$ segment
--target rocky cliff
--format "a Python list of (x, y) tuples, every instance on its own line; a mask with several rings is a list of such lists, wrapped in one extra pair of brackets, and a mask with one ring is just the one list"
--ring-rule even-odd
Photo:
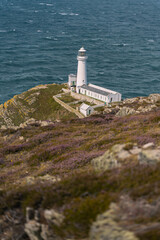
[(53, 96), (62, 92), (62, 88), (63, 88), (67, 87), (63, 84), (61, 85), (55, 84), (51, 84), (47, 85), (41, 85), (33, 88), (19, 95), (14, 96), (14, 97), (3, 104), (0, 105), (0, 125), (2, 128), (19, 126), (20, 124), (25, 122), (32, 118), (32, 119), (41, 120), (47, 120), (51, 121), (68, 119), (75, 118), (75, 114), (73, 114), (69, 112), (59, 105), (53, 98)]
[[(160, 206), (159, 202), (160, 196), (160, 95), (154, 93), (148, 97), (140, 97), (126, 100), (121, 103), (115, 103), (108, 107), (98, 109), (97, 113), (87, 118), (79, 119), (56, 104), (51, 96), (61, 93), (62, 85), (48, 85), (35, 88), (14, 98), (1, 106), (0, 155), (0, 240), (53, 240), (58, 239), (119, 240), (145, 240), (160, 239), (159, 222)], [(74, 100), (67, 96), (62, 99), (67, 102)]]

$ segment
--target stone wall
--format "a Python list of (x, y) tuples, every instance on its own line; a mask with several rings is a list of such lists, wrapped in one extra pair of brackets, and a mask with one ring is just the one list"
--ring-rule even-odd
[(70, 93), (70, 90), (65, 88), (62, 88), (63, 92), (66, 93)]
[(71, 112), (75, 114), (80, 118), (84, 118), (84, 116), (76, 110), (75, 109), (71, 107), (67, 104), (62, 101), (55, 96), (53, 96), (54, 100), (66, 109)]

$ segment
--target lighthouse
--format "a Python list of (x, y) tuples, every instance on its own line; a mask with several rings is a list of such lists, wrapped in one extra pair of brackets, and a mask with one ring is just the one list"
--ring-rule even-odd
[[(68, 86), (73, 97), (79, 99), (84, 100), (84, 99), (89, 102), (93, 102), (93, 99), (95, 99), (105, 103), (105, 105), (110, 103), (113, 102), (120, 102), (121, 100), (122, 95), (119, 93), (106, 88), (89, 83), (88, 85), (87, 80), (87, 62), (88, 56), (86, 55), (86, 51), (83, 46), (78, 52), (77, 61), (78, 59), (77, 76), (74, 74), (70, 74), (68, 77)], [(84, 111), (88, 111), (89, 115), (91, 113), (90, 111), (91, 109), (84, 105), (80, 108)], [(99, 103), (98, 101), (98, 104), (100, 107)]]
[(87, 60), (88, 56), (86, 55), (86, 51), (83, 46), (78, 52), (77, 60), (78, 60), (77, 74), (77, 78), (76, 91), (78, 93), (80, 93), (80, 87), (84, 85), (87, 85)]

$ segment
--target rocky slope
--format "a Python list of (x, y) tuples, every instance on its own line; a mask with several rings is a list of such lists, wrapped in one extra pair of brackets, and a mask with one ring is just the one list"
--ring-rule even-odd
[[(77, 119), (67, 113), (63, 119), (61, 114), (64, 110), (59, 110), (57, 105), (47, 103), (52, 95), (61, 90), (62, 85), (51, 85), (46, 88), (36, 89), (31, 91), (40, 91), (39, 98), (31, 105), (35, 110), (22, 119), (17, 120), (13, 110), (18, 110), (8, 103), (2, 106), (8, 121), (11, 117), (12, 124), (6, 129), (3, 125), (0, 131), (0, 240), (53, 240), (58, 239), (121, 240), (160, 240), (159, 222), (160, 206), (159, 202), (160, 192), (160, 95), (154, 95), (144, 98), (129, 99), (119, 104), (114, 104), (108, 108), (99, 109), (99, 113), (84, 119)], [(6, 126), (10, 123), (4, 121), (4, 116), (1, 116), (1, 124)], [(31, 92), (26, 92), (16, 98), (16, 103), (23, 96)], [(38, 104), (38, 99), (43, 101), (45, 108)], [(124, 108), (134, 109), (134, 111), (124, 111)], [(46, 106), (50, 106), (49, 110), (45, 111)], [(15, 128), (20, 122), (21, 126)], [(24, 111), (24, 101), (22, 105)]]
[(53, 96), (64, 91), (61, 89), (67, 87), (63, 84), (61, 85), (55, 84), (51, 84), (49, 85), (41, 85), (33, 88), (19, 95), (14, 96), (14, 97), (3, 104), (0, 105), (0, 125), (2, 128), (19, 126), (20, 124), (25, 122), (32, 118), (32, 119), (41, 120), (47, 120), (51, 121), (67, 119), (76, 118), (76, 115), (69, 112), (59, 105), (53, 98)]

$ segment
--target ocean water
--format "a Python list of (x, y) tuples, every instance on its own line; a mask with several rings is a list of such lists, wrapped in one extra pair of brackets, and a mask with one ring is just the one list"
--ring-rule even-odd
[(99, 85), (122, 93), (123, 98), (139, 96), (145, 96), (151, 93), (160, 93), (160, 0), (78, 0), (0, 0), (0, 104), (17, 94), (19, 94), (38, 84), (59, 83), (67, 82), (68, 73), (76, 73), (77, 65), (77, 51), (82, 45), (88, 50), (88, 81)]

